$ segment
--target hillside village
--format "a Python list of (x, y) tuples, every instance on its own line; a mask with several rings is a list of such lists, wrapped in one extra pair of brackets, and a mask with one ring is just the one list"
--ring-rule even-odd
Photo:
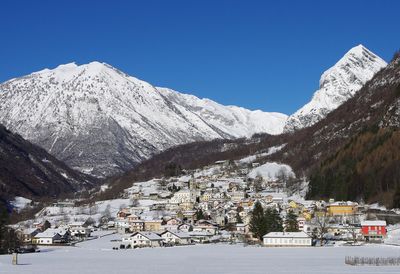
[[(105, 230), (120, 234), (120, 242), (115, 244), (115, 248), (131, 248), (195, 244), (220, 242), (258, 244), (271, 247), (286, 246), (319, 246), (330, 245), (337, 241), (350, 245), (359, 245), (367, 242), (382, 243), (386, 240), (388, 222), (395, 223), (399, 218), (395, 211), (389, 212), (374, 205), (369, 205), (348, 201), (334, 201), (304, 200), (304, 195), (308, 184), (298, 179), (289, 166), (277, 163), (259, 163), (263, 156), (276, 152), (284, 146), (270, 148), (267, 152), (261, 153), (235, 161), (219, 161), (212, 165), (194, 171), (178, 171), (182, 175), (160, 178), (134, 184), (124, 192), (121, 199), (97, 202), (86, 206), (75, 206), (75, 201), (61, 201), (43, 209), (35, 215), (35, 219), (22, 222), (16, 225), (25, 245), (54, 245), (71, 244), (84, 240), (91, 239), (91, 233), (95, 230)], [(256, 206), (261, 210), (261, 219), (268, 211), (276, 215), (277, 225), (259, 224), (255, 219)], [(292, 187), (294, 183), (302, 185), (303, 189), (294, 191)], [(174, 175), (179, 167), (170, 168), (166, 171)]]

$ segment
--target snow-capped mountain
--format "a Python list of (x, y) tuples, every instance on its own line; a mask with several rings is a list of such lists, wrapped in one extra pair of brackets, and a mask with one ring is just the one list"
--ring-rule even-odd
[(368, 81), (380, 70), (388, 64), (378, 56), (367, 49), (362, 45), (358, 45), (347, 52), (337, 63), (322, 74), (319, 84), (319, 88), (314, 94), (310, 102), (305, 105), (289, 117), (284, 128), (284, 132), (290, 132), (302, 128), (311, 126), (325, 117), (330, 112), (335, 109), (350, 98)]
[(282, 132), (287, 116), (283, 114), (254, 111), (232, 106), (224, 106), (207, 99), (200, 99), (194, 96), (183, 94), (164, 88), (157, 88), (148, 83), (128, 75), (104, 63), (93, 62), (79, 66), (73, 63), (59, 66), (53, 70), (47, 69), (19, 78), (12, 79), (0, 85), (0, 123), (34, 143), (39, 145), (72, 167), (86, 173), (98, 176), (106, 176), (123, 172), (157, 152), (173, 146), (194, 141), (224, 138), (249, 137), (255, 133), (263, 133), (278, 134)]

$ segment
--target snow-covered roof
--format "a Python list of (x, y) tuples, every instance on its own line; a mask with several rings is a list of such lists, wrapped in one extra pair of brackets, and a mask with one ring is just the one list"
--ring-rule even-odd
[(158, 234), (151, 232), (136, 232), (131, 235), (131, 236), (135, 236), (135, 235), (139, 234), (148, 239), (152, 241), (161, 241), (162, 239)]
[(357, 204), (357, 203), (350, 201), (335, 201), (337, 202), (330, 203), (329, 206), (356, 206)]
[(38, 229), (36, 228), (26, 228), (28, 229), (24, 229), (23, 232), (23, 233), (27, 235), (28, 234), (32, 234), (38, 231)]
[(162, 235), (168, 232), (169, 232), (182, 239), (189, 238), (190, 238), (190, 235), (188, 233), (177, 231), (175, 231), (167, 230), (163, 232), (159, 235)]
[(52, 238), (57, 235), (57, 234), (61, 236), (61, 234), (60, 234), (58, 229), (50, 229), (50, 228), (46, 230), (43, 232), (39, 233), (34, 237), (39, 238)]
[(271, 232), (263, 236), (263, 238), (311, 238), (309, 235), (304, 232)]
[(73, 222), (69, 224), (70, 228), (72, 226), (82, 226), (86, 223), (82, 221), (79, 222)]
[(209, 233), (211, 232), (201, 231), (193, 231), (189, 232), (189, 235), (194, 237), (199, 236), (208, 236), (210, 237), (214, 235), (215, 234)]
[(376, 220), (366, 220), (368, 221), (363, 221), (361, 222), (361, 226), (387, 226), (386, 221)]

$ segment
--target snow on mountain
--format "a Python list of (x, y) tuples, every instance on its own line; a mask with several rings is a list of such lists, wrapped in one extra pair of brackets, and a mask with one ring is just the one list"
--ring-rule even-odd
[(335, 109), (350, 98), (368, 81), (380, 70), (388, 64), (378, 56), (367, 49), (362, 45), (358, 45), (347, 52), (337, 63), (322, 74), (319, 84), (319, 88), (314, 94), (310, 102), (305, 105), (289, 117), (284, 128), (284, 132), (290, 132), (304, 127), (308, 127), (323, 119), (330, 112)]
[(79, 66), (74, 63), (61, 65), (54, 69), (45, 69), (20, 78), (16, 78), (0, 84), (0, 121), (11, 130), (45, 149), (74, 168), (86, 173), (102, 177), (123, 172), (152, 155), (173, 146), (189, 142), (219, 138), (249, 137), (255, 133), (263, 133), (278, 134), (282, 132), (287, 116), (283, 114), (249, 110), (233, 106), (224, 106), (207, 99), (200, 99), (194, 96), (183, 94), (164, 88), (157, 88), (146, 82), (130, 76), (104, 63), (94, 62)]
[(289, 165), (277, 163), (275, 162), (268, 162), (264, 164), (251, 170), (248, 175), (249, 178), (257, 178), (255, 177), (260, 176), (264, 179), (269, 181), (273, 181), (277, 180), (280, 176), (291, 177), (295, 177), (295, 175), (292, 169)]

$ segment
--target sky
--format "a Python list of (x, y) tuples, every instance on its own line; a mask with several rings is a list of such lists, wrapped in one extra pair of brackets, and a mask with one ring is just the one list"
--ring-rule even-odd
[(168, 87), (181, 92), (193, 94), (202, 98), (209, 98), (223, 104), (237, 105), (251, 109), (292, 113), (309, 101), (318, 86), (320, 75), (337, 61), (352, 47), (361, 44), (388, 61), (400, 47), (399, 20), (400, 1), (380, 0), (297, 1), (213, 0), (153, 0), (131, 1), (73, 0), (43, 1), (1, 0), (0, 5), (0, 82), (46, 68), (53, 68), (61, 64), (73, 62), (83, 64), (93, 61), (105, 62), (131, 75), (157, 86)]

